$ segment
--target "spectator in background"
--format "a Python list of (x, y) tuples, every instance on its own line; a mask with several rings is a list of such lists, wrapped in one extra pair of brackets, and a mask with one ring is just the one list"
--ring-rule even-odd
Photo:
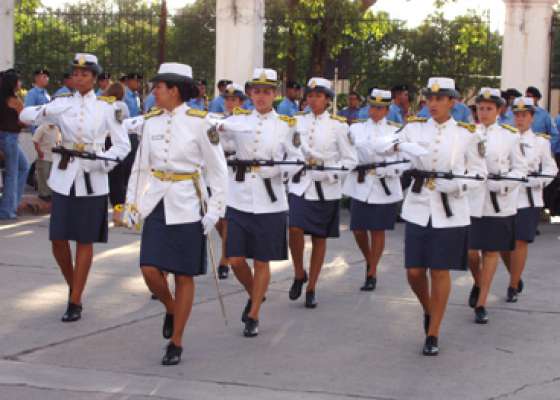
[(500, 108), (500, 113), (498, 117), (498, 124), (505, 125), (503, 124), (514, 126), (515, 122), (513, 113), (509, 106), (513, 100), (509, 100), (511, 96), (508, 94), (509, 88), (508, 91), (502, 91), (501, 96), (504, 101)]
[(362, 101), (360, 94), (355, 91), (351, 91), (348, 96), (348, 105), (339, 111), (338, 115), (345, 117), (349, 125), (355, 122), (359, 119), (360, 109)]
[(72, 75), (67, 72), (63, 74), (63, 86), (58, 89), (55, 93), (53, 97), (58, 97), (65, 94), (68, 95), (73, 93), (73, 86)]
[[(130, 72), (126, 77), (124, 100), (123, 100), (126, 104), (130, 113), (130, 117), (135, 117), (141, 114), (141, 102), (139, 92), (141, 88), (141, 82), (143, 78), (141, 74), (134, 72)], [(134, 147), (131, 151), (135, 151)]]
[(28, 162), (18, 143), (19, 134), (23, 126), (19, 120), (19, 115), (23, 108), (22, 102), (18, 99), (17, 94), (20, 84), (19, 78), (17, 74), (14, 70), (3, 72), (0, 78), (0, 149), (4, 155), (4, 163), (5, 167), (3, 185), (3, 193), (0, 202), (0, 220), (15, 219), (17, 216), (16, 211), (22, 197), (29, 168)]
[(526, 97), (530, 97), (533, 99), (535, 106), (535, 111), (533, 121), (531, 128), (534, 133), (544, 133), (550, 136), (551, 148), (555, 150), (558, 140), (558, 131), (555, 123), (548, 112), (543, 108), (538, 105), (539, 102), (542, 97), (541, 92), (535, 87), (531, 86), (526, 89)]
[(42, 201), (51, 202), (52, 192), (47, 183), (48, 178), (49, 178), (52, 165), (52, 148), (61, 142), (61, 134), (60, 130), (56, 125), (48, 123), (40, 125), (33, 136), (33, 141), (38, 157), (35, 166), (35, 170), (38, 188), (38, 196)]
[[(25, 107), (42, 105), (48, 103), (51, 99), (51, 98), (46, 89), (48, 85), (50, 76), (49, 71), (45, 68), (35, 70), (34, 75), (34, 79), (33, 88), (26, 94), (24, 105)], [(35, 126), (30, 129), (34, 132), (36, 128)]]
[(227, 86), (233, 82), (231, 80), (223, 79), (218, 82), (217, 87), (220, 94), (214, 98), (210, 103), (208, 111), (218, 113), (225, 113), (224, 99), (225, 100), (223, 95)]
[(207, 81), (204, 79), (199, 79), (194, 82), (198, 90), (198, 96), (193, 98), (187, 102), (188, 106), (195, 109), (207, 111), (208, 109), (208, 100), (206, 94), (206, 89)]
[(98, 90), (97, 88), (96, 94), (97, 96), (101, 96), (106, 89), (107, 91), (107, 89), (111, 83), (111, 74), (108, 72), (103, 72), (98, 76), (97, 80)]
[(277, 107), (278, 114), (285, 115), (292, 117), (298, 112), (299, 108), (298, 102), (301, 96), (301, 85), (294, 81), (288, 81), (286, 85), (286, 94), (284, 98)]
[(407, 116), (410, 104), (409, 101), (409, 90), (408, 85), (404, 84), (394, 85), (391, 90), (392, 96), (392, 102), (389, 108), (389, 111), (386, 118), (389, 121), (395, 122), (400, 124), (404, 124)]
[(250, 97), (250, 84), (251, 83), (247, 82), (245, 84), (245, 92), (246, 98), (244, 102), (243, 103), (242, 108), (246, 110), (254, 110), (255, 108), (253, 103)]

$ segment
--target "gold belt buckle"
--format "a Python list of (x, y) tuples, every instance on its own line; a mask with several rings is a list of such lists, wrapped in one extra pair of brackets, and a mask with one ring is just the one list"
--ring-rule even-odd
[(371, 175), (375, 176), (376, 174), (376, 170), (377, 169), (373, 168), (369, 170), (369, 175)]
[(259, 171), (260, 167), (258, 166), (251, 166), (250, 169), (251, 173), (257, 173)]
[(74, 150), (82, 152), (86, 151), (85, 150), (86, 145), (83, 143), (77, 143), (73, 145), (74, 149)]
[(430, 190), (435, 190), (435, 178), (428, 178), (426, 181), (425, 186)]
[(313, 167), (313, 166), (317, 165), (317, 160), (313, 158), (311, 158), (310, 160), (309, 158), (308, 165)]

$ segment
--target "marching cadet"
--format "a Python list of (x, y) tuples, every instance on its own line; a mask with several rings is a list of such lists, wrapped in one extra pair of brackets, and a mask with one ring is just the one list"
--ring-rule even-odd
[[(339, 237), (339, 201), (342, 196), (342, 178), (357, 165), (357, 154), (349, 139), (349, 129), (345, 118), (329, 114), (328, 109), (334, 96), (329, 80), (320, 77), (310, 78), (306, 89), (308, 104), (312, 112), (297, 117), (297, 130), (303, 154), (306, 160), (306, 168), (289, 180), (289, 244), (294, 266), (295, 277), (289, 292), (289, 298), (296, 301), (301, 295), (303, 284), (307, 282), (305, 304), (305, 308), (315, 308), (317, 304), (315, 291), (320, 272), (325, 258), (327, 238)], [(304, 237), (311, 234), (312, 244), (309, 277), (304, 268)]]
[[(34, 125), (48, 123), (58, 125), (62, 134), (62, 145), (67, 154), (53, 154), (53, 165), (48, 183), (53, 192), (49, 236), (52, 243), (52, 251), (68, 285), (70, 294), (67, 309), (62, 318), (63, 323), (80, 320), (82, 311), (82, 296), (92, 261), (93, 253), (93, 243), (98, 242), (106, 243), (108, 236), (108, 172), (116, 164), (108, 161), (79, 158), (79, 154), (91, 153), (95, 155), (113, 159), (123, 160), (130, 150), (130, 145), (120, 117), (112, 98), (96, 97), (94, 90), (95, 81), (101, 70), (95, 55), (78, 53), (75, 57), (72, 64), (73, 81), (76, 91), (73, 95), (62, 96), (43, 106), (25, 108), (20, 116), (22, 122)], [(111, 137), (112, 147), (107, 151), (102, 151), (107, 134)], [(69, 241), (76, 241), (76, 255), (73, 263)], [(68, 150), (75, 151), (75, 156), (69, 157)]]
[[(189, 65), (174, 63), (163, 63), (152, 80), (155, 84), (154, 93), (159, 109), (145, 115), (141, 143), (134, 163), (132, 177), (128, 188), (126, 217), (130, 225), (135, 225), (140, 217), (144, 219), (140, 255), (140, 266), (147, 286), (165, 306), (166, 312), (163, 328), (163, 338), (170, 339), (162, 361), (162, 365), (176, 365), (181, 361), (183, 333), (192, 308), (195, 288), (193, 277), (206, 273), (206, 237), (213, 228), (225, 207), (225, 190), (227, 183), (226, 163), (217, 133), (210, 128), (205, 111), (189, 108), (185, 102), (196, 96), (197, 90), (192, 79), (192, 69)], [(205, 182), (211, 189), (212, 195), (207, 201), (201, 188), (200, 167), (203, 163), (205, 171)], [(175, 296), (172, 295), (162, 272), (174, 273), (175, 278)]]
[[(252, 76), (250, 94), (256, 110), (250, 111), (237, 109), (234, 116), (226, 119), (219, 129), (223, 131), (224, 147), (226, 151), (235, 151), (235, 158), (229, 162), (235, 169), (228, 186), (226, 256), (232, 266), (236, 277), (244, 287), (250, 297), (242, 313), (242, 320), (245, 324), (244, 336), (253, 337), (258, 334), (259, 312), (270, 281), (270, 261), (287, 259), (286, 225), (288, 205), (283, 180), (301, 169), (301, 165), (278, 165), (301, 160), (303, 156), (297, 147), (299, 140), (294, 131), (295, 119), (285, 116), (280, 116), (273, 110), (273, 102), (276, 95), (278, 82), (276, 70), (257, 68)], [(248, 257), (254, 259), (254, 273), (252, 273), (247, 262)], [(259, 166), (258, 160), (269, 160), (268, 165)], [(237, 126), (236, 131), (230, 126)]]
[(528, 244), (534, 241), (540, 216), (541, 209), (544, 205), (543, 198), (543, 188), (552, 182), (559, 171), (550, 151), (550, 136), (542, 133), (534, 133), (531, 128), (535, 111), (533, 98), (515, 98), (512, 109), (514, 115), (516, 128), (519, 130), (521, 138), (521, 151), (528, 164), (528, 182), (522, 184), (523, 187), (517, 198), (517, 213), (515, 217), (515, 249), (510, 252), (502, 252), (502, 257), (510, 273), (510, 282), (507, 292), (507, 302), (517, 302), (522, 286), (521, 276), (525, 267), (528, 251)]
[[(224, 104), (225, 110), (224, 115), (227, 117), (232, 116), (236, 108), (241, 108), (245, 99), (244, 88), (234, 82), (227, 85), (223, 95), (224, 97)], [(225, 218), (220, 218), (220, 219), (216, 227), (221, 239), (221, 255), (218, 270), (218, 277), (221, 279), (228, 279), (229, 271), (228, 261), (225, 255), (226, 251), (227, 222)], [(227, 152), (225, 153), (227, 159), (231, 155)]]
[(476, 324), (486, 324), (489, 320), (487, 311), (485, 307), (493, 278), (498, 264), (500, 251), (512, 251), (515, 247), (515, 232), (514, 228), (520, 181), (527, 176), (527, 164), (521, 153), (520, 138), (517, 129), (507, 125), (499, 125), (497, 120), (503, 100), (499, 89), (482, 88), (476, 98), (477, 112), (480, 122), (477, 132), (481, 140), (478, 150), (480, 155), (484, 157), (488, 173), (488, 179), (485, 184), (471, 191), (469, 197), (472, 224), (469, 233), (469, 266), (474, 279), (474, 284), (469, 297), (469, 305), (474, 308)]
[[(405, 235), (405, 264), (409, 284), (421, 303), (424, 311), (424, 326), (426, 337), (423, 353), (426, 357), (439, 354), (438, 337), (451, 289), (450, 270), (466, 270), (468, 229), (470, 222), (468, 197), (464, 195), (468, 189), (480, 183), (476, 180), (467, 178), (477, 176), (485, 177), (486, 171), (483, 158), (477, 151), (478, 141), (474, 126), (455, 121), (450, 114), (458, 94), (453, 79), (437, 77), (428, 79), (428, 87), (424, 90), (431, 119), (411, 118), (400, 134), (400, 141), (394, 148), (398, 151), (407, 151), (411, 145), (424, 148), (424, 155), (411, 158), (414, 169), (411, 174), (414, 179), (412, 186), (403, 204), (402, 217), (406, 222)], [(432, 285), (426, 275), (428, 269)], [(468, 164), (468, 175), (464, 175)], [(436, 172), (446, 172), (442, 176)]]
[(351, 141), (357, 150), (359, 163), (354, 172), (346, 178), (343, 188), (343, 193), (351, 198), (351, 215), (350, 228), (353, 232), (356, 241), (366, 261), (366, 279), (361, 291), (375, 291), (377, 280), (377, 267), (385, 246), (385, 230), (393, 230), (397, 218), (398, 208), (398, 202), (402, 200), (403, 196), (399, 175), (403, 168), (403, 164), (394, 164), (386, 167), (380, 166), (386, 162), (396, 162), (400, 157), (394, 154), (385, 156), (376, 151), (375, 142), (387, 137), (392, 141), (395, 137), (395, 133), (402, 125), (386, 119), (391, 104), (391, 92), (377, 89), (373, 89), (368, 98), (368, 102), (370, 106), (370, 117), (367, 121), (351, 125), (350, 130)]

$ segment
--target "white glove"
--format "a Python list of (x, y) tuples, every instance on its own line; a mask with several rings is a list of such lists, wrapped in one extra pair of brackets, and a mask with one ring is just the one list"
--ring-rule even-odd
[(461, 191), (461, 184), (458, 180), (452, 179), (435, 179), (435, 190), (442, 193), (449, 193), (447, 194), (460, 193)]
[(130, 229), (140, 230), (140, 223), (141, 217), (135, 205), (125, 204), (124, 211), (122, 215), (122, 221), (123, 225)]
[[(386, 137), (376, 138), (374, 142), (373, 147), (374, 151), (378, 152), (379, 153), (383, 153), (390, 152), (399, 141), (393, 137), (387, 136)], [(356, 144), (356, 148), (359, 148), (359, 144)]]
[(310, 173), (310, 178), (314, 181), (322, 182), (324, 181), (328, 181), (329, 179), (329, 173), (325, 171), (311, 170)]
[(273, 166), (270, 166), (260, 167), (258, 171), (258, 174), (264, 179), (271, 178), (280, 175), (281, 173), (280, 167), (277, 165)]
[(387, 168), (385, 167), (378, 167), (374, 169), (375, 175), (375, 176), (379, 178), (383, 178), (389, 176), (388, 172), (389, 172)]
[(202, 219), (202, 222), (204, 235), (208, 235), (215, 227), (219, 219), (220, 218), (211, 213), (206, 213)]
[(490, 192), (495, 192), (501, 195), (505, 194), (506, 192), (506, 186), (504, 181), (495, 180), (491, 179), (489, 179), (485, 182), (487, 183), (487, 187)]
[(523, 186), (526, 187), (535, 189), (539, 189), (543, 187), (543, 185), (542, 178), (530, 178), (529, 177), (528, 182), (523, 182)]
[(398, 146), (399, 151), (400, 151), (409, 155), (412, 156), (418, 157), (426, 155), (430, 152), (424, 147), (416, 143), (408, 142), (404, 142), (406, 143), (400, 143)]

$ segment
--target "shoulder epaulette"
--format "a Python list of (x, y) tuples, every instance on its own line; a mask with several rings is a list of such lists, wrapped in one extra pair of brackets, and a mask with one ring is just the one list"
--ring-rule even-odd
[(116, 98), (112, 96), (100, 96), (96, 98), (99, 99), (97, 100), (103, 101), (109, 104), (113, 104), (116, 100)]
[(469, 132), (474, 133), (476, 130), (476, 126), (477, 125), (463, 122), (457, 122), (457, 125), (468, 130)]
[(417, 123), (415, 122), (421, 123), (425, 123), (429, 120), (426, 118), (414, 116), (412, 116), (407, 118), (407, 123)]
[(239, 107), (235, 107), (233, 111), (233, 115), (248, 115), (252, 113), (250, 110), (247, 110)]
[(203, 118), (204, 118), (207, 116), (208, 112), (206, 111), (193, 108), (191, 108), (187, 110), (186, 115), (194, 117)]
[(402, 127), (402, 124), (395, 122), (396, 121), (387, 120), (387, 124), (391, 126), (399, 128)]
[(305, 115), (309, 113), (309, 111), (299, 111), (295, 113), (294, 116), (301, 116)]
[(547, 140), (551, 140), (551, 136), (545, 133), (535, 133), (536, 136), (539, 137), (543, 138)]
[(159, 115), (163, 114), (163, 110), (159, 108), (155, 107), (152, 107), (148, 113), (144, 115), (144, 118), (145, 120)]
[(506, 124), (500, 124), (501, 127), (513, 133), (518, 133), (519, 131), (518, 129), (510, 125)]
[(287, 123), (291, 127), (295, 125), (296, 123), (296, 119), (292, 117), (285, 115), (279, 115), (279, 119)]
[(347, 118), (345, 117), (332, 114), (331, 113), (330, 118), (338, 121), (343, 123), (347, 123)]
[(63, 93), (53, 96), (53, 99), (62, 98), (72, 97), (73, 95), (72, 93), (66, 92), (64, 93)]

